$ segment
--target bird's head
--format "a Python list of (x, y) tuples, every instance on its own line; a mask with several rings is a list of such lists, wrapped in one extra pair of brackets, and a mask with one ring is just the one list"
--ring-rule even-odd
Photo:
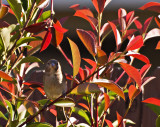
[(59, 69), (61, 72), (61, 67), (59, 62), (57, 60), (53, 59), (52, 59), (48, 61), (45, 68), (45, 72), (48, 73), (52, 74), (57, 72)]

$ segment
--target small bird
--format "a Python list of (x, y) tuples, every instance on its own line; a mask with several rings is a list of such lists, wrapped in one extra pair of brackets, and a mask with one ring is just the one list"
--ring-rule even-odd
[(60, 63), (56, 60), (54, 59), (52, 59), (48, 61), (45, 68), (44, 81), (44, 90), (46, 94), (46, 95), (48, 98), (53, 100), (59, 97), (64, 93), (65, 93), (67, 89), (67, 85), (65, 76), (62, 71)]
[[(47, 97), (52, 100), (54, 100), (59, 97), (67, 91), (67, 85), (65, 76), (63, 72), (62, 71), (60, 63), (56, 60), (54, 59), (52, 59), (48, 61), (45, 68), (44, 79), (43, 78), (44, 90), (45, 92)], [(63, 109), (60, 107), (56, 107), (57, 113), (57, 119), (58, 121), (62, 120), (66, 120), (66, 117), (64, 113), (64, 109)]]

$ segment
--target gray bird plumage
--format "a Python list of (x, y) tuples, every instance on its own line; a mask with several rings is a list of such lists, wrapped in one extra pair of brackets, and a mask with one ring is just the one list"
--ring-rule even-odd
[(61, 66), (59, 62), (57, 60), (53, 59), (52, 59), (48, 61), (45, 68), (44, 81), (43, 80), (44, 84), (44, 90), (48, 98), (53, 100), (57, 98), (62, 95), (62, 94), (66, 92), (67, 88), (66, 80), (64, 74), (62, 72)]

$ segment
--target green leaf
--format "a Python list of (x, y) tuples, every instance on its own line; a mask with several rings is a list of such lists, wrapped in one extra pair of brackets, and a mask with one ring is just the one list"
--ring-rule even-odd
[(160, 127), (160, 114), (156, 120), (156, 127)]
[(88, 124), (84, 123), (80, 123), (75, 126), (76, 127), (90, 127)]
[(75, 101), (74, 103), (73, 99), (66, 97), (68, 98), (64, 98), (60, 99), (55, 103), (53, 104), (60, 107), (74, 107), (75, 105)]
[(10, 42), (11, 35), (9, 34), (12, 32), (16, 29), (16, 25), (14, 24), (12, 25), (11, 25), (8, 27), (2, 28), (0, 31), (1, 38), (3, 42), (5, 50), (7, 49), (11, 49), (9, 48), (12, 47), (13, 43)]
[(43, 106), (47, 103), (48, 102), (48, 103), (48, 104), (52, 102), (50, 100), (49, 103), (48, 101), (48, 99), (42, 99), (38, 101), (39, 104)]
[(10, 120), (12, 121), (14, 117), (14, 112), (13, 107), (11, 103), (12, 102), (10, 102), (7, 100), (4, 101), (6, 102), (8, 107), (7, 106), (10, 116)]
[(105, 101), (104, 99), (98, 107), (98, 116), (101, 117), (103, 115), (105, 106)]
[(152, 111), (158, 115), (160, 115), (160, 106), (159, 106), (152, 104), (146, 104)]
[(44, 63), (38, 58), (33, 56), (29, 56), (24, 58), (23, 58), (16, 63), (13, 67), (13, 69), (17, 66), (22, 64), (23, 63), (35, 62), (39, 62)]
[(83, 110), (79, 108), (75, 107), (73, 109), (72, 107), (72, 112), (73, 112), (79, 115), (85, 119), (89, 124), (90, 126), (91, 124), (90, 119), (86, 112)]
[(2, 118), (6, 120), (8, 120), (4, 114), (0, 111), (0, 118)]
[(77, 46), (73, 41), (68, 38), (69, 43), (71, 48), (72, 55), (73, 67), (73, 77), (74, 77), (78, 74), (80, 66), (81, 60), (81, 58), (79, 50)]
[(26, 37), (19, 39), (17, 42), (16, 48), (17, 47), (18, 47), (23, 44), (28, 42), (35, 41), (44, 40), (40, 37)]
[(21, 0), (22, 6), (25, 12), (26, 10), (27, 12), (28, 6), (28, 0)]
[(19, 0), (7, 0), (16, 17), (18, 22), (20, 23), (21, 14), (22, 12), (22, 8), (21, 1)]
[(35, 122), (37, 123), (32, 123), (27, 125), (26, 127), (53, 127), (51, 124), (47, 123)]
[(47, 19), (51, 16), (51, 11), (50, 10), (48, 11), (43, 12), (39, 19), (38, 18), (37, 23), (41, 22)]

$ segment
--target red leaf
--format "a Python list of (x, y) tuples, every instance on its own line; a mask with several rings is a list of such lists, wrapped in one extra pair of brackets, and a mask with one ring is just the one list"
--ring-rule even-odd
[(59, 26), (60, 25), (54, 24), (53, 23), (53, 26), (58, 32), (62, 33), (66, 33), (68, 30), (64, 28)]
[(144, 77), (145, 75), (149, 70), (151, 66), (151, 64), (147, 64), (145, 65), (141, 68), (140, 73), (141, 77)]
[(69, 7), (70, 8), (75, 10), (79, 10), (80, 5), (78, 4), (76, 4)]
[[(123, 118), (124, 117), (120, 116), (121, 115), (117, 112), (116, 111), (117, 115), (118, 125), (120, 126), (117, 127), (123, 127), (123, 120), (122, 122)], [(121, 124), (120, 123), (121, 121)], [(120, 125), (119, 125), (119, 124), (120, 124)]]
[(141, 34), (143, 33), (142, 28), (143, 27), (141, 23), (137, 20), (134, 21), (134, 22), (137, 28)]
[(135, 80), (139, 87), (140, 88), (141, 88), (142, 80), (141, 81), (141, 76), (137, 69), (130, 65), (125, 63), (119, 63), (123, 69), (129, 76)]
[(92, 2), (94, 6), (98, 13), (102, 13), (104, 9), (106, 0), (92, 0)]
[(43, 94), (41, 95), (45, 95), (45, 92), (43, 88), (39, 87), (37, 88), (36, 89), (41, 93)]
[(156, 49), (159, 50), (160, 48), (160, 40), (157, 44)]
[(108, 22), (110, 25), (113, 31), (115, 37), (117, 48), (118, 51), (120, 47), (119, 47), (122, 42), (120, 34), (116, 27), (114, 23), (108, 21)]
[(78, 103), (78, 105), (82, 106), (84, 108), (88, 111), (89, 111), (89, 108), (86, 104), (82, 103)]
[(52, 33), (51, 32), (49, 28), (45, 36), (41, 45), (41, 47), (40, 52), (46, 49), (49, 45), (51, 41), (52, 37)]
[(108, 127), (114, 127), (111, 121), (110, 120), (106, 120), (105, 118), (105, 122), (107, 123)]
[(2, 19), (8, 12), (9, 8), (5, 6), (1, 5), (0, 14), (0, 19)]
[(123, 40), (124, 40), (128, 37), (133, 35), (137, 30), (135, 29), (131, 29), (127, 30), (125, 35), (123, 36)]
[(151, 38), (160, 36), (160, 29), (156, 28), (155, 28), (151, 30), (147, 33), (144, 41), (146, 41), (146, 40)]
[(81, 10), (77, 10), (75, 14), (73, 15), (79, 17), (80, 17), (88, 21), (90, 24), (93, 30), (96, 30), (96, 27), (98, 23), (97, 19), (93, 18), (95, 17), (90, 16), (88, 16), (92, 14), (83, 13), (85, 12)]
[(13, 80), (9, 75), (4, 72), (0, 70), (0, 78), (1, 78), (5, 79), (9, 81), (13, 81)]
[(150, 2), (146, 4), (139, 8), (139, 9), (143, 10), (147, 10), (154, 11), (160, 13), (160, 3), (156, 2)]
[(129, 97), (130, 100), (134, 100), (136, 96), (138, 96), (140, 92), (140, 90), (138, 89), (133, 85), (132, 84), (129, 88), (129, 93), (128, 91)]
[(160, 18), (159, 17), (155, 17), (155, 21), (157, 24), (160, 29)]
[(126, 24), (127, 26), (125, 18), (127, 14), (126, 10), (122, 8), (121, 7), (118, 11), (118, 20), (122, 30), (122, 34), (126, 28)]
[(84, 71), (80, 66), (79, 71), (80, 77), (82, 81), (83, 81), (85, 77), (84, 75)]
[(77, 33), (79, 37), (89, 52), (94, 56), (96, 55), (96, 50), (95, 43), (96, 43), (94, 39), (90, 33), (86, 31), (81, 29), (77, 29)]
[(41, 23), (36, 23), (29, 26), (24, 29), (28, 32), (35, 33), (42, 31), (43, 30), (44, 30), (47, 24), (46, 22), (39, 22)]
[(142, 32), (143, 30), (143, 33), (146, 33), (147, 30), (153, 18), (154, 17), (151, 17), (147, 19), (144, 24), (143, 28)]
[(137, 49), (142, 47), (144, 42), (143, 43), (143, 38), (140, 34), (139, 36), (137, 36), (133, 39), (130, 40), (127, 46), (126, 51), (133, 50)]
[[(100, 32), (100, 36), (102, 36), (102, 38), (106, 37), (111, 31), (112, 29), (109, 23), (105, 23), (102, 27)], [(112, 23), (115, 23), (113, 24), (118, 25), (118, 20), (113, 20)]]
[(131, 56), (140, 60), (146, 63), (146, 64), (150, 64), (150, 63), (149, 59), (145, 56), (141, 54), (128, 54), (128, 56)]
[(96, 62), (90, 59), (83, 58), (83, 60), (84, 60), (89, 64), (92, 66), (91, 72), (92, 74), (95, 70), (97, 66)]
[(131, 23), (133, 19), (134, 15), (134, 11), (129, 12), (126, 16), (126, 21), (127, 27), (130, 26)]
[(159, 106), (160, 106), (160, 100), (155, 98), (149, 98), (141, 102), (152, 104)]
[(104, 93), (105, 105), (105, 111), (109, 108), (110, 104), (110, 99), (108, 95), (109, 94)]
[[(53, 27), (51, 27), (52, 37), (51, 45), (52, 44), (54, 44), (52, 45), (56, 47), (62, 42), (64, 34), (65, 33), (60, 32)], [(61, 23), (57, 20), (55, 22), (55, 26), (59, 28), (60, 30), (62, 27)]]

